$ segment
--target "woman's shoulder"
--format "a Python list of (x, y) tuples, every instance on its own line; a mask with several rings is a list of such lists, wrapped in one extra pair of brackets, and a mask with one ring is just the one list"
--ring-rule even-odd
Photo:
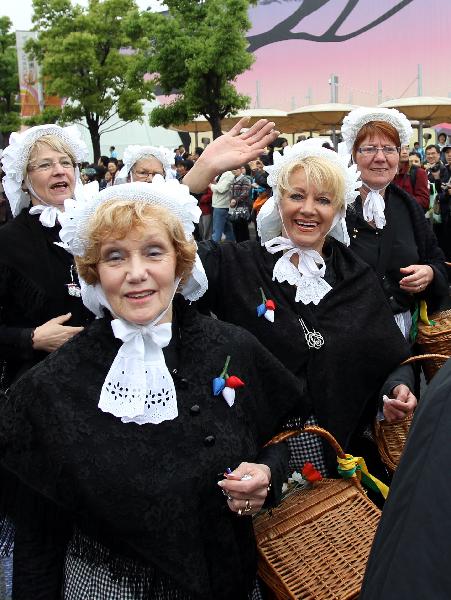
[(41, 389), (47, 388), (51, 392), (52, 388), (59, 389), (66, 387), (81, 386), (89, 380), (104, 364), (108, 364), (108, 360), (117, 352), (117, 340), (114, 339), (108, 319), (102, 318), (92, 322), (81, 332), (72, 338), (24, 374), (11, 388), (11, 392), (28, 388)]

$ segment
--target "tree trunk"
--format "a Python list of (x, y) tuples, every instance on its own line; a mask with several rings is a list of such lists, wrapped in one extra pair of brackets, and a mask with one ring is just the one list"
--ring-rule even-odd
[(86, 119), (91, 139), (92, 146), (94, 158), (94, 163), (98, 163), (97, 162), (101, 155), (100, 144), (100, 139), (99, 128), (98, 124), (95, 119), (87, 117)]
[(215, 139), (223, 134), (221, 128), (221, 121), (219, 117), (219, 115), (210, 115), (208, 119), (209, 122), (212, 128), (212, 131), (213, 139)]

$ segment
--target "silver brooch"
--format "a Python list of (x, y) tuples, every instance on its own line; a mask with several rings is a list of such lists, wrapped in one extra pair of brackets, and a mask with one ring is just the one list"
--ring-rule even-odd
[(66, 285), (68, 290), (68, 294), (73, 297), (81, 297), (81, 288), (75, 283), (73, 273), (74, 265), (71, 265), (70, 270), (71, 282), (67, 284)]
[(308, 347), (312, 349), (320, 349), (324, 344), (324, 339), (320, 332), (313, 329), (311, 332), (306, 325), (302, 318), (299, 318), (299, 321), (303, 330), (304, 336)]

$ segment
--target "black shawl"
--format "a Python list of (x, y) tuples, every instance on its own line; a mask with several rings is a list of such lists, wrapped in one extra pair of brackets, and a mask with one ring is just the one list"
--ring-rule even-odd
[[(225, 243), (218, 245), (211, 242), (200, 244), (200, 253), (209, 281), (209, 293), (200, 301), (200, 309), (213, 311), (219, 318), (245, 327), (291, 371), (299, 377), (301, 386), (307, 388), (312, 404), (312, 410), (321, 425), (330, 431), (346, 449), (359, 424), (369, 423), (376, 415), (379, 390), (390, 372), (409, 355), (409, 349), (397, 326), (373, 271), (350, 250), (335, 240), (330, 240), (327, 248), (326, 275), (333, 287), (317, 306), (294, 302), (295, 290), (293, 286), (272, 281), (273, 266), (281, 254), (272, 255), (254, 241), (239, 244)], [(276, 301), (275, 323), (257, 317), (256, 308), (261, 302), (261, 287), (267, 298)], [(320, 350), (308, 349), (299, 320), (301, 316), (309, 330), (315, 329), (323, 335), (325, 342)]]
[[(51, 505), (68, 513), (82, 530), (114, 550), (110, 564), (117, 575), (121, 567), (120, 557), (131, 557), (136, 563), (150, 565), (197, 598), (244, 599), (255, 577), (256, 559), (251, 520), (240, 518), (228, 510), (217, 482), (226, 467), (234, 468), (242, 461), (260, 460), (271, 466), (275, 485), (279, 485), (287, 463), (280, 459), (280, 451), (287, 460), (285, 448), (275, 452), (260, 451), (262, 444), (278, 431), (289, 410), (301, 403), (297, 380), (246, 331), (199, 315), (194, 309), (187, 309), (177, 321), (167, 358), (174, 368), (179, 417), (156, 425), (125, 424), (97, 407), (102, 384), (121, 342), (113, 337), (108, 319), (100, 319), (26, 374), (12, 387), (1, 408), (0, 421), (0, 464), (28, 486), (51, 501)], [(230, 409), (222, 396), (212, 396), (212, 380), (221, 373), (227, 354), (231, 356), (229, 374), (239, 376), (247, 385), (237, 390), (235, 405)], [(25, 517), (19, 514), (14, 517), (19, 521)]]

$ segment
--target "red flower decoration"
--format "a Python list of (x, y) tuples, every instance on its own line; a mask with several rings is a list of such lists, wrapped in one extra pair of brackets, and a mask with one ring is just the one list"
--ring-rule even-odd
[(313, 464), (307, 461), (302, 469), (302, 474), (305, 479), (311, 483), (316, 482), (314, 481), (319, 481), (323, 478), (322, 477), (321, 473), (317, 470), (315, 468)]
[(265, 304), (266, 308), (274, 311), (276, 307), (275, 302), (272, 300), (270, 299), (265, 302)]
[(234, 388), (243, 387), (245, 384), (239, 377), (231, 375), (233, 376), (229, 376), (226, 380), (226, 386), (232, 388)]

